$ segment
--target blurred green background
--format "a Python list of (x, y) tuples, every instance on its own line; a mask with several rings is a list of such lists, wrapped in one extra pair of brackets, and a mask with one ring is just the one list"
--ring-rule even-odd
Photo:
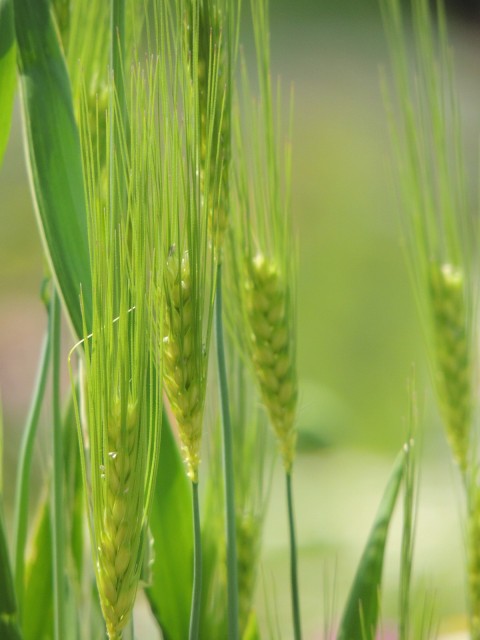
[[(273, 64), (285, 87), (293, 84), (295, 91), (293, 185), (293, 210), (299, 233), (299, 371), (301, 382), (299, 421), (301, 451), (295, 474), (296, 507), (299, 533), (301, 597), (308, 639), (321, 637), (324, 604), (334, 598), (336, 612), (340, 610), (393, 461), (404, 440), (408, 402), (406, 387), (412, 364), (416, 364), (420, 411), (423, 426), (423, 465), (416, 567), (418, 589), (434, 593), (441, 618), (455, 617), (463, 608), (462, 548), (458, 500), (460, 495), (431, 399), (421, 336), (401, 244), (397, 191), (380, 80), (380, 69), (388, 66), (380, 16), (375, 0), (271, 0)], [(1, 228), (0, 241), (0, 385), (5, 415), (6, 495), (11, 501), (17, 451), (46, 320), (38, 295), (43, 272), (41, 245), (35, 224), (24, 163), (20, 120), (17, 108), (8, 150), (0, 175)], [(455, 3), (456, 15), (451, 25), (472, 178), (475, 182), (480, 94), (478, 79), (478, 10), (475, 3)], [(290, 638), (286, 523), (281, 472), (277, 468), (266, 526), (264, 564), (259, 579), (259, 600), (267, 593), (285, 638)], [(386, 571), (387, 594), (383, 614), (387, 620), (394, 617), (400, 537), (398, 523), (392, 534)], [(48, 467), (48, 445), (41, 440), (36, 456), (36, 473), (43, 477)]]

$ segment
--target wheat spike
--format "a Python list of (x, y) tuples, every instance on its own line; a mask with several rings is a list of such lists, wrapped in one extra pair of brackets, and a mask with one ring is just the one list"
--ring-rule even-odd
[(198, 361), (204, 357), (200, 349), (196, 348), (196, 340), (192, 299), (190, 265), (188, 252), (184, 252), (181, 261), (175, 253), (169, 257), (165, 274), (166, 289), (165, 293), (166, 307), (164, 317), (164, 379), (167, 395), (178, 424), (184, 459), (188, 475), (193, 482), (197, 482), (200, 453), (202, 410), (201, 395), (203, 363)]
[(128, 621), (135, 599), (138, 581), (136, 569), (137, 558), (132, 538), (137, 532), (132, 523), (142, 519), (143, 505), (132, 502), (130, 498), (133, 479), (132, 475), (138, 456), (138, 408), (136, 403), (129, 403), (126, 412), (125, 424), (122, 431), (121, 402), (116, 401), (107, 429), (108, 454), (105, 460), (105, 469), (100, 470), (106, 481), (106, 497), (103, 515), (103, 525), (99, 532), (97, 568), (99, 589), (102, 609), (110, 639), (120, 637), (120, 632)]
[(433, 264), (430, 271), (430, 287), (434, 332), (438, 392), (448, 440), (455, 459), (462, 471), (466, 470), (468, 462), (468, 454), (471, 418), (471, 368), (466, 321), (466, 313), (464, 295), (464, 280), (462, 271), (449, 264)]
[(298, 392), (296, 369), (291, 347), (290, 321), (287, 302), (287, 286), (281, 275), (276, 263), (261, 254), (257, 254), (249, 264), (247, 285), (247, 308), (251, 334), (250, 339), (253, 362), (263, 401), (268, 411), (272, 425), (278, 440), (285, 468), (289, 473), (292, 467), (295, 450), (296, 436), (294, 425)]

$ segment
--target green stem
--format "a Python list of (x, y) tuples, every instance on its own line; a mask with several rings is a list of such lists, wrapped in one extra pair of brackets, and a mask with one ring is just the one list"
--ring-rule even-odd
[(64, 568), (64, 524), (65, 520), (63, 498), (63, 439), (61, 419), (60, 394), (60, 359), (61, 349), (60, 302), (57, 291), (53, 290), (50, 315), (50, 329), (52, 344), (52, 366), (53, 374), (52, 378), (53, 398), (53, 493), (52, 516), (52, 531), (54, 594), (54, 620), (55, 640), (63, 640), (65, 636)]
[(298, 579), (297, 564), (297, 551), (295, 530), (294, 513), (292, 489), (292, 476), (291, 472), (286, 472), (286, 478), (287, 500), (288, 510), (290, 549), (290, 573), (291, 587), (292, 609), (294, 632), (294, 636), (295, 640), (301, 640), (302, 636), (301, 630), (299, 596)]
[(15, 587), (18, 606), (19, 618), (20, 622), (23, 608), (25, 550), (27, 537), (31, 470), (34, 446), (42, 403), (44, 397), (50, 358), (50, 345), (51, 341), (50, 328), (48, 328), (44, 339), (33, 397), (22, 440), (18, 466), (16, 486), (14, 533), (15, 549), (14, 553), (15, 563)]
[(198, 482), (192, 482), (192, 504), (194, 537), (194, 564), (193, 587), (191, 609), (190, 615), (189, 640), (198, 640), (199, 634), (202, 587), (202, 560), (201, 537), (200, 517), (198, 491)]
[(221, 264), (218, 265), (217, 284), (215, 307), (216, 319), (216, 341), (222, 416), (223, 438), (223, 461), (225, 493), (227, 552), (228, 608), (228, 640), (238, 640), (239, 634), (238, 575), (236, 532), (236, 519), (232, 432), (229, 407), (229, 402), (223, 334), (222, 305), (222, 289)]

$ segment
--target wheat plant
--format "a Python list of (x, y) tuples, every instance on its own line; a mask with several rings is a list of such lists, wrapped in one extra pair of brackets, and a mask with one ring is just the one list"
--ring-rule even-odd
[[(290, 196), (292, 107), (285, 110), (282, 85), (272, 76), (268, 0), (179, 0), (0, 0), (0, 160), (8, 139), (15, 85), (18, 81), (32, 194), (48, 269), (43, 298), (49, 322), (19, 458), (14, 520), (14, 552), (11, 560), (3, 514), (0, 464), (0, 638), (7, 640), (107, 638), (114, 640), (140, 638), (132, 623), (137, 593), (144, 589), (154, 625), (164, 639), (245, 640), (303, 636), (293, 492), (299, 403), (297, 304), (298, 253), (294, 210)], [(456, 102), (451, 82), (445, 16), (440, 9), (438, 48), (427, 0), (411, 0), (419, 77), (413, 83), (398, 1), (382, 0), (391, 45), (399, 105), (392, 107), (408, 212), (407, 231), (412, 270), (427, 329), (435, 383), (450, 447), (464, 482), (467, 507), (471, 637), (480, 638), (478, 465), (474, 448), (476, 334), (474, 262), (466, 207)], [(396, 460), (339, 621), (338, 640), (374, 640), (378, 629), (385, 548), (397, 498), (404, 482), (399, 628), (400, 639), (415, 638), (411, 598), (417, 495), (417, 458), (411, 435), (417, 421), (411, 392), (408, 440)], [(263, 624), (255, 593), (262, 571), (262, 534), (276, 457), (285, 476), (290, 562), (291, 627), (281, 630)], [(37, 427), (50, 377), (51, 434), (48, 478), (35, 525), (29, 522), (29, 485)], [(64, 399), (60, 386), (62, 313), (69, 325), (71, 391)], [(238, 51), (251, 34), (254, 62)]]

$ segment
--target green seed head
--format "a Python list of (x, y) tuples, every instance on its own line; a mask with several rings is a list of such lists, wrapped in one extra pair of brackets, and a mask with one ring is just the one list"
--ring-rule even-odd
[[(120, 639), (124, 628), (130, 618), (140, 578), (158, 460), (162, 400), (161, 389), (162, 363), (150, 333), (154, 303), (158, 301), (158, 293), (152, 286), (153, 239), (147, 227), (149, 207), (159, 208), (151, 178), (157, 168), (142, 127), (149, 114), (148, 92), (138, 68), (134, 68), (136, 103), (130, 103), (129, 132), (132, 147), (115, 148), (115, 157), (111, 156), (111, 145), (105, 144), (105, 166), (93, 144), (88, 126), (89, 108), (82, 109), (82, 142), (88, 218), (89, 244), (92, 279), (92, 318), (84, 318), (85, 414), (89, 445), (82, 456), (84, 476), (87, 480), (88, 512), (100, 602), (110, 639)], [(116, 122), (118, 137), (122, 137), (122, 120), (117, 112), (118, 103), (113, 85), (109, 90), (108, 122)], [(161, 331), (163, 303), (162, 297), (156, 313), (156, 325)], [(89, 102), (84, 94), (83, 108)], [(111, 176), (104, 186), (104, 175)]]
[(257, 254), (247, 266), (247, 281), (246, 288), (247, 310), (250, 328), (250, 343), (253, 362), (263, 401), (269, 413), (270, 419), (279, 443), (286, 471), (290, 471), (293, 463), (296, 439), (294, 424), (298, 393), (296, 371), (292, 347), (290, 343), (291, 331), (287, 300), (287, 286), (276, 263), (261, 254)]
[(107, 454), (104, 458), (104, 464), (98, 471), (103, 488), (103, 499), (101, 504), (102, 520), (97, 536), (97, 568), (98, 582), (101, 604), (110, 638), (116, 637), (128, 621), (135, 599), (138, 582), (137, 568), (138, 558), (138, 542), (133, 539), (141, 534), (138, 530), (138, 522), (142, 522), (142, 505), (135, 496), (136, 489), (135, 466), (139, 452), (139, 440), (136, 436), (139, 429), (139, 413), (137, 403), (129, 402), (125, 409), (118, 398), (113, 404), (106, 432)]
[(471, 368), (464, 293), (464, 279), (462, 271), (449, 264), (432, 264), (430, 271), (430, 290), (435, 346), (437, 387), (448, 440), (455, 459), (463, 471), (467, 469), (472, 405), (471, 380)]
[(198, 327), (195, 327), (189, 254), (185, 251), (181, 259), (174, 253), (169, 257), (165, 274), (165, 318), (163, 343), (164, 349), (164, 382), (170, 404), (178, 424), (184, 458), (189, 476), (195, 483), (198, 479), (198, 467), (200, 460), (200, 449), (204, 391), (204, 358), (198, 334)]

